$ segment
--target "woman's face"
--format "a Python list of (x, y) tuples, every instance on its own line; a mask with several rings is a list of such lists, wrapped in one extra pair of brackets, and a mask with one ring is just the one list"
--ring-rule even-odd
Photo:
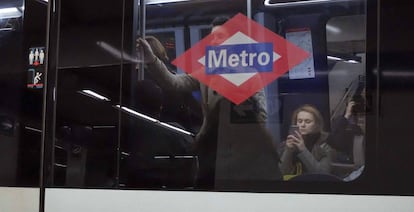
[(303, 135), (305, 135), (310, 134), (315, 132), (316, 128), (315, 118), (314, 118), (313, 114), (310, 113), (305, 111), (300, 111), (297, 115), (297, 123), (296, 123), (299, 128), (299, 132)]

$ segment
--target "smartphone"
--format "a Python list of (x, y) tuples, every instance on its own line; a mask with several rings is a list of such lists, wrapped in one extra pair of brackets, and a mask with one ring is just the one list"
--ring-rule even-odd
[(296, 125), (291, 125), (289, 129), (289, 130), (288, 134), (291, 135), (296, 135), (295, 131), (299, 132), (299, 127)]

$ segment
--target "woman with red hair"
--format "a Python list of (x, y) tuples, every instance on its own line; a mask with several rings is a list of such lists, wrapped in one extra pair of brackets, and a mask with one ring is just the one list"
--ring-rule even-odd
[(330, 174), (331, 153), (331, 147), (327, 144), (328, 134), (323, 129), (323, 119), (319, 111), (314, 106), (308, 105), (303, 105), (294, 111), (292, 118), (292, 125), (297, 125), (297, 129), (290, 133), (287, 137), (281, 158), (280, 167), (282, 174), (286, 176), (293, 176), (303, 174)]

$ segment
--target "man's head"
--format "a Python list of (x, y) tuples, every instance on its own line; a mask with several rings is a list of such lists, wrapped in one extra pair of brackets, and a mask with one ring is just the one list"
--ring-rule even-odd
[(211, 31), (213, 34), (213, 40), (211, 41), (211, 45), (219, 45), (225, 41), (225, 39), (229, 37), (229, 34), (227, 30), (223, 27), (221, 27), (223, 24), (229, 20), (229, 18), (225, 16), (220, 16), (215, 18), (214, 18), (212, 22), (211, 23)]
[(213, 27), (222, 25), (230, 19), (226, 16), (219, 16), (215, 18), (214, 18), (211, 23), (212, 28)]

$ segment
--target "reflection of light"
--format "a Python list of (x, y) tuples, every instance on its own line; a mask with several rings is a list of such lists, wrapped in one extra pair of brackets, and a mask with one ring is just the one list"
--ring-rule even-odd
[(140, 117), (144, 119), (155, 123), (159, 122), (158, 120), (143, 114), (133, 110), (127, 107), (122, 106), (118, 105), (116, 105), (116, 107), (121, 109), (129, 113)]
[(353, 64), (357, 64), (361, 62), (358, 61), (353, 59), (346, 59), (334, 56), (327, 56), (328, 61), (329, 60), (340, 61), (347, 63)]
[(15, 7), (10, 7), (12, 8), (4, 8), (0, 9), (0, 18), (6, 19), (7, 18), (17, 18), (22, 16), (21, 12)]
[(122, 106), (118, 105), (115, 105), (115, 107), (120, 109), (130, 114), (134, 115), (143, 119), (151, 122), (154, 124), (159, 124), (159, 125), (171, 130), (191, 136), (194, 136), (194, 134), (185, 130), (160, 121), (156, 119), (146, 115), (138, 112), (127, 107)]
[(326, 30), (335, 34), (337, 34), (341, 33), (341, 29), (337, 27), (327, 24), (326, 26)]
[(161, 125), (168, 128), (175, 130), (179, 132), (181, 132), (188, 135), (191, 135), (191, 133), (182, 129), (179, 128), (163, 122), (160, 122)]
[(147, 0), (146, 3), (147, 4), (157, 4), (170, 3), (181, 2), (190, 1), (188, 0)]
[(134, 57), (133, 57), (125, 52), (122, 52), (118, 49), (103, 41), (97, 41), (96, 44), (100, 47), (108, 52), (117, 58), (122, 59), (124, 59), (131, 62), (138, 63), (143, 62)]
[(91, 90), (83, 90), (78, 92), (80, 93), (87, 96), (97, 99), (104, 101), (110, 101), (110, 99), (106, 97)]
[(6, 8), (0, 9), (0, 14), (5, 14), (18, 12), (17, 8), (13, 7), (14, 8)]
[(338, 61), (342, 61), (342, 59), (338, 57), (332, 56), (327, 56), (327, 59), (332, 60)]
[(28, 130), (34, 131), (35, 132), (42, 133), (42, 130), (35, 128), (27, 126), (23, 127)]
[(7, 28), (0, 28), (0, 31), (11, 31), (14, 29), (10, 27)]
[(346, 60), (343, 62), (350, 63), (354, 64), (359, 63), (358, 61), (354, 60)]
[(270, 7), (280, 7), (297, 6), (310, 5), (314, 4), (327, 3), (333, 3), (344, 2), (353, 1), (351, 0), (311, 0), (299, 1), (285, 2), (281, 2), (271, 3), (271, 0), (264, 0), (264, 5)]
[(154, 159), (170, 159), (170, 156), (154, 156)]

